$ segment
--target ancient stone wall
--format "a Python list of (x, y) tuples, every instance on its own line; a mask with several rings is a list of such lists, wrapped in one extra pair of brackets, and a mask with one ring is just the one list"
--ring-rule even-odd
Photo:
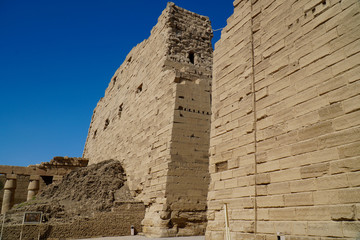
[[(15, 191), (14, 204), (18, 204), (26, 201), (27, 199), (28, 190), (29, 180), (30, 177), (28, 176), (20, 175), (17, 177), (16, 186), (17, 186)], [(0, 186), (4, 186), (6, 181), (6, 175), (0, 175)], [(39, 190), (43, 189), (46, 185), (46, 183), (41, 179), (40, 178), (39, 185)], [(1, 189), (0, 187), (0, 206), (2, 206), (2, 202), (4, 193), (4, 189)]]
[(151, 32), (151, 36), (131, 50), (123, 63), (113, 76), (104, 96), (98, 103), (93, 114), (83, 156), (89, 159), (91, 164), (110, 159), (119, 160), (125, 168), (131, 193), (146, 204), (146, 214), (143, 223), (143, 230), (146, 235), (161, 236), (191, 235), (204, 233), (206, 220), (206, 197), (209, 180), (208, 171), (208, 157), (210, 118), (210, 93), (212, 58), (212, 48), (211, 44), (212, 32), (209, 19), (178, 7), (170, 2)]
[[(15, 166), (0, 165), (0, 206), (2, 206), (2, 213), (3, 213), (10, 209), (14, 204), (18, 204), (34, 198), (38, 191), (41, 191), (45, 186), (61, 179), (63, 175), (65, 175), (71, 171), (81, 167), (86, 167), (88, 163), (88, 159), (77, 158), (61, 157), (57, 156), (48, 162), (42, 162), (41, 164), (31, 165), (27, 167)], [(6, 180), (13, 181), (13, 184), (6, 186)], [(5, 197), (6, 201), (2, 202)], [(7, 190), (7, 194), (3, 192)]]
[(235, 0), (234, 13), (228, 20), (228, 24), (222, 32), (221, 40), (215, 45), (214, 60), (213, 98), (210, 149), (210, 167), (211, 181), (208, 196), (208, 223), (206, 239), (225, 239), (224, 203), (228, 204), (229, 222), (231, 239), (277, 239), (277, 232), (286, 239), (358, 239), (360, 230), (360, 102), (360, 2), (355, 0)]
[(27, 225), (21, 226), (23, 212), (20, 213), (20, 217), (16, 219), (21, 221), (6, 221), (3, 232), (2, 239), (7, 240), (19, 239), (21, 233), (21, 229), (23, 228), (22, 239), (38, 239), (38, 235), (40, 234), (40, 239), (75, 239), (96, 237), (117, 236), (127, 236), (131, 234), (131, 227), (132, 225), (137, 232), (141, 230), (141, 222), (145, 213), (145, 209), (143, 203), (129, 202), (127, 203), (123, 203), (115, 208), (110, 212), (99, 213), (88, 219), (80, 219), (70, 223), (42, 223), (39, 225)]

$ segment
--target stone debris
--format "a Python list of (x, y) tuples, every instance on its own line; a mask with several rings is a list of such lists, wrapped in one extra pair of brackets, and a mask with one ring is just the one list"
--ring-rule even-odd
[(53, 221), (68, 222), (81, 217), (89, 217), (93, 216), (95, 212), (100, 212), (109, 211), (118, 204), (125, 202), (135, 202), (134, 198), (131, 196), (126, 183), (126, 176), (122, 166), (118, 161), (108, 160), (97, 164), (90, 165), (71, 172), (64, 176), (62, 180), (49, 185), (38, 194), (34, 199), (22, 204), (15, 205), (13, 209), (7, 213), (12, 214), (13, 212), (38, 211), (42, 211), (47, 221)]
[[(24, 212), (43, 212), (43, 222), (40, 227), (42, 238), (48, 237), (65, 238), (78, 238), (100, 236), (114, 236), (129, 235), (131, 225), (135, 226), (137, 231), (141, 231), (141, 221), (144, 217), (145, 211), (144, 204), (136, 201), (130, 194), (127, 184), (126, 175), (122, 166), (118, 161), (112, 160), (108, 160), (97, 164), (93, 164), (87, 167), (77, 169), (64, 176), (62, 180), (49, 185), (44, 189), (32, 200), (16, 205), (6, 213), (5, 230), (5, 235), (4, 239), (14, 239), (13, 237), (19, 235), (20, 231), (19, 226), (22, 221)], [(26, 232), (25, 236), (28, 238), (36, 233), (30, 227), (26, 227)]]

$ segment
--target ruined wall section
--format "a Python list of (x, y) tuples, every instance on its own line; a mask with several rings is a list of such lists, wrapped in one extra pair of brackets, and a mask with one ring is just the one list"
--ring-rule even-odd
[(209, 172), (208, 174), (209, 159), (208, 154), (210, 134), (210, 87), (210, 79), (206, 78), (190, 81), (182, 78), (182, 82), (177, 85), (176, 107), (172, 132), (171, 157), (172, 161), (169, 165), (167, 188), (167, 198), (171, 215), (171, 221), (178, 229), (179, 235), (203, 235), (206, 227), (207, 191), (209, 183)]
[[(143, 225), (143, 232), (148, 235), (159, 236), (192, 235), (205, 232), (206, 197), (208, 182), (208, 160), (206, 159), (209, 139), (210, 92), (211, 77), (212, 51), (211, 41), (212, 33), (209, 18), (187, 11), (170, 3), (159, 18), (158, 24), (154, 27), (149, 38), (134, 48), (114, 75), (105, 93), (94, 111), (84, 151), (84, 157), (89, 158), (91, 163), (111, 159), (120, 160), (126, 171), (131, 192), (139, 200), (143, 201), (147, 207)], [(190, 185), (189, 179), (202, 180), (198, 195), (191, 197), (188, 187), (193, 187), (193, 181)], [(201, 202), (201, 211), (194, 217), (179, 214), (183, 211), (194, 211), (195, 202)], [(179, 195), (192, 206), (185, 209), (185, 204), (175, 205)], [(184, 113), (181, 120), (176, 120), (182, 110), (178, 109), (180, 105), (193, 111)], [(197, 147), (189, 147), (194, 141), (195, 135), (199, 142)], [(187, 224), (188, 221), (201, 222), (201, 224)], [(175, 221), (174, 217), (181, 218), (181, 223)], [(177, 189), (173, 185), (178, 183), (181, 188)]]
[(360, 167), (360, 114), (360, 48), (360, 1), (350, 0), (335, 1), (329, 0), (272, 1), (262, 0), (255, 1), (235, 0), (234, 5), (234, 14), (229, 18), (227, 27), (223, 30), (221, 39), (216, 46), (214, 56), (213, 102), (213, 116), (211, 130), (210, 169), (211, 181), (208, 199), (209, 209), (209, 221), (206, 235), (208, 240), (225, 239), (224, 203), (228, 203), (232, 239), (276, 239), (277, 232), (289, 239), (355, 239), (359, 237)]
[[(105, 96), (99, 101), (93, 115), (83, 155), (90, 158), (90, 165), (108, 159), (113, 159), (121, 161), (125, 168), (131, 184), (130, 189), (139, 193), (145, 188), (150, 192), (156, 192), (157, 185), (165, 184), (166, 159), (169, 155), (167, 145), (170, 141), (172, 119), (171, 119), (174, 102), (172, 95), (174, 91), (170, 80), (175, 73), (161, 71), (164, 63), (166, 54), (167, 36), (167, 14), (163, 13), (159, 19), (159, 23), (153, 28), (150, 38), (139, 44), (130, 52), (123, 63), (114, 75), (105, 92)], [(148, 179), (147, 176), (154, 176)]]
[(169, 167), (166, 191), (169, 214), (173, 231), (177, 232), (176, 235), (203, 235), (206, 227), (206, 200), (209, 181), (208, 164), (209, 159), (208, 154), (210, 134), (211, 98), (212, 62), (212, 49), (211, 40), (213, 36), (209, 19), (180, 8), (175, 8), (173, 13), (176, 20), (172, 22), (172, 31), (170, 35), (172, 46), (166, 66), (171, 66), (177, 70), (177, 75), (175, 80), (176, 86), (174, 116), (174, 121), (172, 129), (171, 147), (170, 151), (171, 157)]

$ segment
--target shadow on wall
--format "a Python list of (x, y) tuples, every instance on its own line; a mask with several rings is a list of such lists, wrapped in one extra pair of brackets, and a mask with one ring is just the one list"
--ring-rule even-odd
[(4, 191), (3, 189), (5, 184), (6, 179), (5, 175), (1, 174), (0, 175), (0, 206), (2, 206), (2, 203)]

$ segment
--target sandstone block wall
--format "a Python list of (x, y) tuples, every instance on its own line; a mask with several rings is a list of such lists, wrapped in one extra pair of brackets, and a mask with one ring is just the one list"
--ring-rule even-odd
[(360, 1), (353, 0), (235, 0), (234, 13), (228, 20), (228, 25), (222, 32), (221, 40), (215, 45), (214, 60), (213, 98), (210, 149), (210, 167), (211, 181), (208, 196), (208, 223), (206, 239), (225, 239), (224, 203), (228, 203), (231, 239), (277, 239), (277, 232), (289, 239), (358, 239), (360, 230), (360, 62)]
[(131, 192), (139, 200), (146, 204), (146, 213), (143, 222), (144, 234), (157, 236), (194, 235), (204, 233), (206, 221), (206, 198), (209, 181), (208, 166), (208, 154), (210, 127), (210, 92), (212, 68), (212, 48), (211, 44), (212, 32), (209, 19), (178, 7), (170, 2), (151, 32), (151, 36), (131, 50), (123, 63), (113, 76), (104, 96), (97, 104), (91, 122), (83, 156), (90, 159), (90, 164), (109, 159), (120, 160), (126, 171)]

